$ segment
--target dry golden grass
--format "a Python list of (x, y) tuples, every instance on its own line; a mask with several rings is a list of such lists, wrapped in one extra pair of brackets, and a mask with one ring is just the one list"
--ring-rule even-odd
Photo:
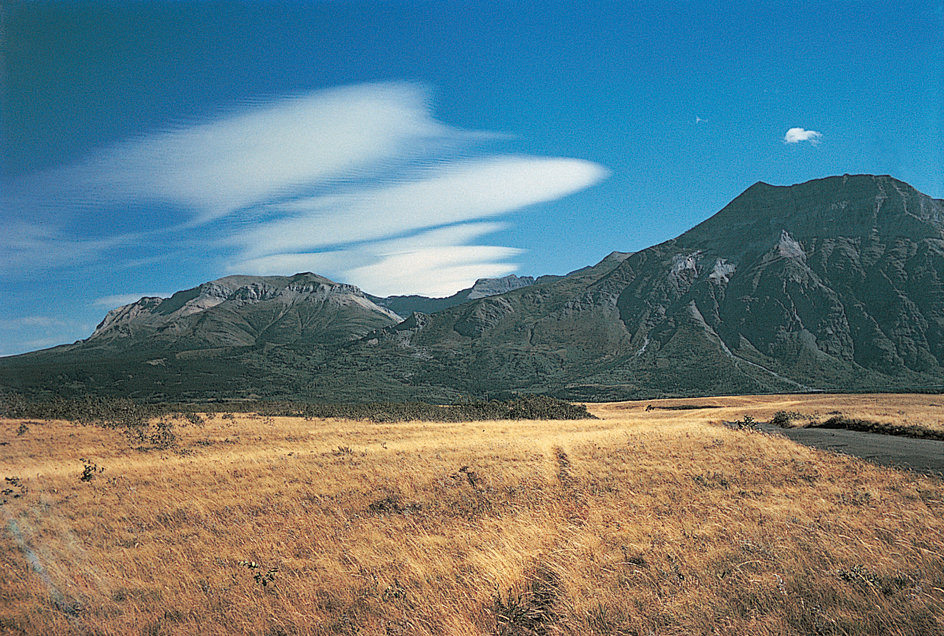
[[(907, 634), (944, 634), (944, 484), (940, 481), (798, 446), (781, 438), (727, 429), (717, 423), (749, 415), (763, 420), (779, 410), (842, 414), (895, 423), (943, 422), (939, 396), (780, 396), (610, 404), (591, 407), (598, 421), (370, 424), (363, 422), (242, 416), (209, 418), (204, 427), (179, 425), (180, 444), (172, 450), (135, 451), (118, 431), (56, 422), (0, 421), (0, 478), (9, 477), (0, 512), (0, 633), (21, 634)], [(670, 406), (684, 403), (722, 406), (704, 410), (645, 410), (647, 405)], [(83, 482), (83, 468), (94, 466), (105, 469)]]
[[(759, 421), (768, 421), (779, 411), (799, 413), (821, 422), (837, 415), (850, 419), (860, 419), (901, 426), (909, 426), (944, 431), (944, 396), (916, 394), (807, 394), (803, 395), (772, 395), (682, 399), (606, 404), (594, 409), (597, 414), (601, 411), (611, 415), (625, 414), (650, 405), (661, 407), (656, 412), (678, 406), (722, 407), (712, 410), (711, 417), (716, 420), (734, 421), (747, 413)], [(683, 411), (673, 411), (672, 419), (685, 416)], [(704, 414), (696, 412), (695, 417), (700, 421), (704, 419)], [(793, 424), (809, 423), (802, 419)]]

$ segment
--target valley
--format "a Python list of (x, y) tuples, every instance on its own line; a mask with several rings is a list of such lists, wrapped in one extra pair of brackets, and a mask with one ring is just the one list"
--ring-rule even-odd
[(171, 444), (140, 443), (118, 430), (60, 420), (0, 420), (0, 464), (5, 472), (0, 560), (6, 573), (0, 604), (0, 626), (5, 633), (188, 634), (519, 634), (794, 634), (929, 634), (944, 631), (944, 485), (938, 477), (878, 466), (853, 457), (817, 450), (731, 422), (768, 421), (781, 412), (821, 419), (836, 414), (879, 422), (944, 429), (944, 403), (934, 395), (763, 395), (590, 404), (593, 420), (503, 420), (463, 422), (379, 421), (220, 413), (162, 418), (176, 435)]

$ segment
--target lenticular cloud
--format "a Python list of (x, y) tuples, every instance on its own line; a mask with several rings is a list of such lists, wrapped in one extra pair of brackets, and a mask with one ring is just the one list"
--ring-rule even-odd
[(410, 84), (378, 84), (326, 90), (292, 98), (279, 98), (252, 104), (242, 110), (201, 123), (182, 126), (133, 138), (93, 153), (83, 161), (42, 175), (40, 179), (62, 206), (100, 207), (146, 202), (171, 204), (189, 209), (198, 223), (210, 222), (239, 210), (293, 194), (297, 189), (382, 170), (385, 165), (407, 160), (418, 146), (455, 143), (464, 133), (436, 122), (430, 114), (424, 89)]
[[(530, 205), (556, 200), (596, 184), (609, 174), (602, 166), (581, 160), (484, 153), (482, 143), (501, 135), (457, 129), (439, 122), (432, 115), (427, 88), (412, 83), (383, 83), (344, 87), (256, 102), (215, 118), (138, 136), (93, 152), (81, 161), (34, 176), (17, 186), (17, 205), (37, 219), (53, 209), (65, 227), (80, 228), (98, 215), (130, 215), (124, 233), (80, 237), (90, 261), (110, 250), (132, 246), (157, 232), (178, 242), (189, 230), (219, 238), (214, 244), (232, 271), (252, 270), (261, 274), (286, 274), (293, 264), (335, 264), (327, 273), (390, 289), (394, 270), (411, 271), (439, 291), (475, 270), (485, 276), (514, 269), (506, 260), (519, 252), (515, 249), (477, 245), (481, 233), (453, 232), (455, 243), (436, 242), (426, 248), (391, 252), (391, 241), (428, 234), (430, 230), (489, 220)], [(179, 216), (157, 228), (141, 225), (154, 209), (175, 210)], [(445, 253), (452, 259), (447, 273), (436, 274)], [(346, 266), (338, 256), (355, 254), (359, 257)]]
[(315, 197), (300, 197), (267, 209), (272, 219), (235, 233), (233, 240), (243, 245), (246, 254), (255, 257), (268, 253), (319, 248), (334, 245), (379, 240), (420, 230), (495, 217), (531, 205), (555, 200), (581, 190), (603, 179), (609, 173), (599, 165), (582, 160), (512, 156), (492, 156), (469, 161), (456, 161), (427, 170), (407, 180), (347, 189), (341, 192)]

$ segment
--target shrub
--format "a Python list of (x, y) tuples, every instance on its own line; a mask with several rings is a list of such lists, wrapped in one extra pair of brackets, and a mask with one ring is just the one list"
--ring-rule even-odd
[(745, 415), (743, 419), (738, 421), (724, 423), (729, 427), (738, 430), (746, 430), (753, 431), (757, 429), (758, 423), (751, 415)]
[(151, 425), (150, 421), (163, 416), (183, 419), (196, 426), (204, 426), (204, 418), (197, 412), (224, 413), (223, 418), (231, 419), (233, 412), (255, 413), (263, 417), (281, 416), (313, 418), (338, 418), (379, 422), (391, 422), (417, 420), (450, 422), (492, 420), (562, 420), (595, 419), (585, 406), (542, 395), (522, 395), (504, 400), (472, 401), (446, 406), (422, 402), (360, 403), (248, 402), (192, 405), (145, 404), (126, 398), (105, 398), (91, 395), (69, 400), (58, 398), (46, 401), (32, 401), (13, 394), (4, 396), (3, 408), (8, 417), (69, 420), (85, 425), (94, 425), (121, 430), (140, 441), (164, 448), (176, 441), (169, 424)]
[(789, 427), (792, 422), (796, 420), (812, 420), (811, 416), (795, 411), (779, 411), (774, 414), (769, 423), (776, 426), (783, 428)]
[(80, 460), (83, 464), (83, 471), (79, 481), (86, 482), (90, 482), (98, 474), (104, 472), (105, 468), (103, 467), (98, 467), (97, 464), (88, 459), (80, 458)]

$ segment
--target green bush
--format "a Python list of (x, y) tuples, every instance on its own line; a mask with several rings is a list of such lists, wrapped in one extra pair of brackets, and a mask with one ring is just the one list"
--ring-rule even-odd
[(795, 411), (779, 411), (774, 414), (770, 421), (770, 424), (783, 428), (790, 426), (791, 422), (798, 420), (812, 420), (811, 416)]
[[(83, 424), (122, 430), (132, 437), (165, 448), (176, 440), (172, 427), (164, 418), (181, 418), (191, 425), (203, 426), (203, 419), (198, 413), (256, 413), (264, 417), (283, 416), (313, 418), (337, 418), (386, 422), (417, 420), (423, 421), (542, 420), (596, 419), (585, 406), (542, 395), (522, 395), (504, 400), (472, 401), (451, 405), (438, 405), (421, 402), (357, 403), (323, 403), (252, 401), (204, 404), (146, 404), (126, 398), (108, 398), (89, 396), (73, 399), (54, 398), (46, 401), (31, 401), (14, 394), (3, 396), (3, 412), (12, 418), (61, 419)], [(160, 423), (151, 423), (160, 417)]]

